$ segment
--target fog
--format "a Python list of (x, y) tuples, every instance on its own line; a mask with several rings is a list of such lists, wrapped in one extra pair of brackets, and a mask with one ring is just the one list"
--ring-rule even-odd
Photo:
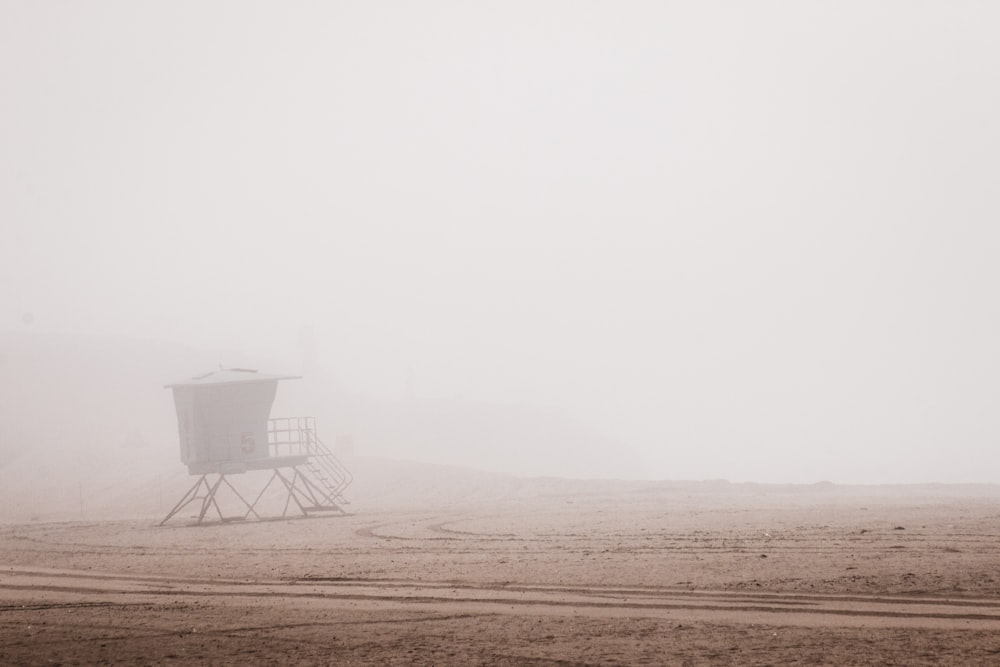
[(1000, 285), (1000, 124), (1000, 6), (979, 2), (336, 2), (1, 2), (0, 10), (0, 318), (1, 452), (48, 444), (79, 447), (83, 430), (123, 444), (135, 432), (152, 449), (176, 456), (176, 424), (166, 383), (224, 364), (307, 376), (281, 400), (315, 410), (330, 433), (352, 435), (356, 453), (521, 474), (814, 483), (994, 482), (998, 473)]

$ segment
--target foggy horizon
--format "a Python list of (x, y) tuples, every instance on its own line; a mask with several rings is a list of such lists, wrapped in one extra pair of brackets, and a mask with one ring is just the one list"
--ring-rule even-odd
[[(109, 401), (140, 380), (144, 411), (121, 422), (174, 418), (163, 384), (222, 365), (311, 374), (322, 383), (298, 396), (346, 422), (320, 425), (330, 432), (350, 431), (350, 417), (373, 429), (384, 405), (400, 399), (493, 407), (459, 418), (468, 428), (502, 416), (537, 449), (551, 428), (549, 461), (570, 460), (577, 437), (633, 478), (815, 483), (997, 483), (999, 325), (998, 205), (1000, 89), (993, 81), (1000, 62), (999, 7), (973, 3), (627, 3), (384, 4), (356, 3), (36, 3), (0, 2), (0, 231), (0, 390), (29, 412), (92, 402), (34, 381), (60, 377), (13, 359), (23, 340), (135, 341), (129, 360), (149, 354), (149, 367), (109, 369)], [(453, 432), (454, 442), (405, 450), (389, 429), (359, 453), (468, 465), (458, 454), (467, 430)], [(496, 447), (482, 469), (510, 467), (531, 475), (530, 447)], [(25, 432), (15, 410), (0, 412), (8, 434)], [(109, 354), (79, 345), (81, 368)], [(454, 413), (441, 409), (426, 433), (438, 434)], [(350, 409), (330, 404), (335, 395), (359, 397)], [(147, 444), (174, 453), (176, 438)]]

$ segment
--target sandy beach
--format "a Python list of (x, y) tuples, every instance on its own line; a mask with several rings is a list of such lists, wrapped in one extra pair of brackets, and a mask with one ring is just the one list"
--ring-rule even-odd
[(994, 664), (1000, 654), (1000, 579), (996, 547), (1000, 507), (993, 487), (891, 487), (785, 486), (522, 479), (439, 469), (436, 480), (381, 465), (382, 479), (395, 489), (364, 488), (346, 516), (193, 525), (192, 511), (160, 528), (156, 516), (115, 520), (11, 521), (0, 526), (0, 661), (4, 664), (680, 664)]

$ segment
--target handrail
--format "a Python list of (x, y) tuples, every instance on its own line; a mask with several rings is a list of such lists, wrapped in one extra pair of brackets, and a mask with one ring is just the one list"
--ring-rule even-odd
[(306, 466), (321, 485), (327, 495), (327, 501), (333, 504), (346, 504), (342, 493), (354, 480), (350, 472), (329, 448), (320, 440), (315, 429), (315, 419), (311, 417), (285, 417), (268, 419), (268, 444), (271, 456), (308, 456)]

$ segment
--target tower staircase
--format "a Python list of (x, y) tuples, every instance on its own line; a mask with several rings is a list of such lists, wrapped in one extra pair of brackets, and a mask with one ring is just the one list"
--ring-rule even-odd
[(304, 457), (303, 465), (293, 467), (295, 474), (290, 484), (286, 482), (290, 499), (295, 501), (303, 513), (330, 511), (345, 513), (344, 506), (349, 504), (342, 493), (354, 481), (351, 473), (335, 454), (317, 435), (314, 417), (271, 418), (268, 423), (268, 443), (272, 457)]

